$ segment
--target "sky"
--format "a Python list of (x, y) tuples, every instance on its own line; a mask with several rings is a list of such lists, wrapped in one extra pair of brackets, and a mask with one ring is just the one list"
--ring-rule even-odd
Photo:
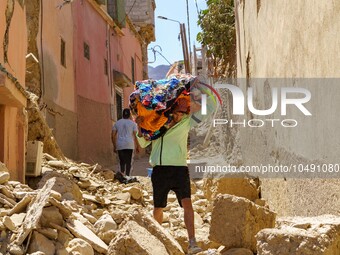
[[(185, 23), (186, 29), (188, 29), (186, 0), (173, 0), (169, 1), (165, 0), (156, 0), (155, 19), (155, 33), (156, 41), (149, 44), (148, 49), (155, 47), (156, 50), (160, 51), (165, 58), (172, 64), (176, 61), (183, 59), (182, 46), (181, 41), (178, 39), (180, 31), (180, 25), (176, 22), (157, 18), (157, 16), (163, 16), (180, 22)], [(200, 29), (197, 23), (198, 17), (196, 5), (196, 2), (199, 10), (206, 9), (206, 0), (188, 0), (190, 21), (191, 49), (193, 49), (194, 43), (198, 48), (200, 45), (196, 40), (196, 36)], [(160, 65), (170, 65), (163, 57), (156, 53), (156, 60), (152, 51), (153, 50), (148, 50), (148, 56), (149, 62), (154, 62), (148, 64), (154, 67)], [(189, 46), (189, 39), (188, 30), (186, 36)]]

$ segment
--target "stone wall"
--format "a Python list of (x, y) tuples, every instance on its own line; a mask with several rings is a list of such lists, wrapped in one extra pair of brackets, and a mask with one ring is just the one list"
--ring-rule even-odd
[[(291, 84), (286, 86), (305, 87), (306, 80), (317, 85), (308, 88), (311, 92), (312, 98), (306, 106), (311, 110), (313, 116), (307, 117), (294, 109), (288, 112), (289, 118), (296, 119), (299, 123), (299, 128), (258, 128), (252, 129), (242, 128), (238, 130), (240, 150), (243, 156), (243, 165), (257, 165), (262, 163), (279, 164), (301, 163), (305, 165), (312, 163), (338, 163), (338, 156), (340, 152), (338, 130), (340, 123), (336, 118), (339, 107), (340, 88), (338, 84), (339, 72), (340, 59), (337, 53), (340, 42), (338, 34), (340, 30), (340, 3), (335, 1), (317, 1), (312, 3), (307, 0), (295, 1), (291, 0), (285, 1), (260, 0), (253, 1), (235, 0), (237, 40), (237, 73), (239, 78), (246, 78), (239, 85), (244, 90), (252, 86), (252, 82), (257, 78), (265, 78), (260, 85), (255, 87), (256, 97), (255, 103), (260, 107), (268, 107), (268, 90), (274, 86), (270, 83), (266, 83), (266, 78), (288, 78)], [(339, 195), (340, 179), (308, 179), (304, 178), (296, 179), (289, 175), (288, 178), (262, 179), (262, 187), (261, 196), (268, 200), (270, 206), (281, 215), (319, 215), (325, 213), (337, 214), (340, 210)], [(279, 113), (274, 113), (272, 118), (280, 118)], [(314, 78), (334, 78), (321, 81)], [(249, 113), (246, 118), (257, 118)], [(333, 84), (323, 84), (329, 81)]]

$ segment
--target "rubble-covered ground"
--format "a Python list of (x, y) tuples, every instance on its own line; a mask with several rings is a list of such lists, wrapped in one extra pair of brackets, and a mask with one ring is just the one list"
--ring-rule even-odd
[[(68, 254), (159, 255), (185, 254), (187, 250), (187, 235), (183, 218), (183, 210), (179, 207), (175, 194), (169, 194), (168, 205), (164, 211), (164, 221), (161, 226), (152, 218), (152, 191), (150, 177), (137, 177), (139, 182), (123, 184), (114, 179), (115, 173), (100, 166), (57, 160), (48, 154), (44, 154), (42, 176), (30, 180), (30, 186), (11, 180), (5, 165), (0, 164), (0, 254), (55, 254), (59, 255)], [(192, 181), (192, 197), (195, 214), (195, 225), (197, 242), (205, 250), (199, 254), (212, 255), (297, 254), (311, 254), (340, 255), (340, 217), (327, 215), (316, 218), (293, 218), (276, 219), (276, 214), (269, 209), (265, 201), (259, 197), (259, 183), (247, 178), (215, 178)]]

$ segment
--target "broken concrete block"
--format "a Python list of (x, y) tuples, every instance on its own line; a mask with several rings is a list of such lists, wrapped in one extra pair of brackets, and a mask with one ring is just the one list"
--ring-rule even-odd
[(331, 215), (322, 215), (315, 217), (290, 217), (280, 218), (277, 224), (279, 228), (271, 229), (263, 229), (256, 235), (257, 243), (258, 255), (274, 254), (281, 255), (287, 254), (292, 255), (297, 255), (301, 254), (306, 255), (340, 255), (340, 217)]
[(38, 252), (38, 251), (42, 252), (46, 255), (54, 255), (55, 253), (55, 247), (54, 243), (43, 235), (37, 232), (38, 231), (33, 231), (33, 232), (28, 249), (28, 253)]
[(7, 172), (1, 172), (0, 170), (0, 184), (3, 184), (7, 182), (10, 178), (10, 174)]
[(95, 232), (98, 236), (100, 238), (107, 244), (111, 243), (110, 242), (114, 237), (116, 232), (114, 231), (118, 228), (117, 223), (113, 220), (111, 216), (107, 214), (101, 216), (95, 224), (94, 223)]
[(101, 173), (101, 174), (105, 179), (106, 180), (114, 180), (114, 172), (111, 170), (103, 170)]
[(91, 224), (95, 224), (97, 220), (97, 218), (96, 218), (92, 215), (87, 213), (83, 213), (83, 215)]
[(57, 226), (59, 225), (51, 224), (53, 228), (54, 227), (57, 230), (58, 234), (57, 240), (59, 240), (57, 241), (63, 244), (66, 243), (75, 237), (69, 232), (69, 230), (63, 227)]
[(101, 253), (106, 253), (108, 249), (108, 246), (95, 234), (88, 228), (78, 220), (69, 219), (67, 223), (66, 224), (67, 228), (71, 231), (73, 235), (86, 241), (97, 251)]
[(8, 248), (6, 249), (8, 250), (10, 254), (15, 255), (21, 255), (25, 254), (24, 247), (13, 244), (10, 244)]
[(63, 226), (64, 222), (63, 216), (61, 214), (59, 210), (59, 209), (54, 206), (49, 206), (51, 207), (47, 207), (43, 208), (42, 214), (40, 219), (40, 223), (42, 227), (50, 227), (52, 222), (53, 223), (57, 225), (62, 226)]
[(4, 205), (8, 208), (13, 208), (15, 206), (16, 202), (11, 199), (0, 193), (0, 203)]
[(0, 192), (6, 196), (7, 197), (13, 199), (11, 200), (16, 200), (15, 196), (13, 194), (6, 186), (0, 185)]
[(53, 172), (53, 169), (45, 166), (43, 168), (42, 166), (41, 174), (43, 175)]
[(60, 202), (57, 200), (51, 197), (50, 197), (48, 201), (49, 203), (59, 209), (60, 214), (62, 215), (64, 219), (66, 219), (72, 214), (72, 210), (67, 206), (66, 201)]
[(115, 210), (110, 213), (110, 214), (116, 223), (119, 224), (130, 215), (124, 210), (118, 209), (119, 210)]
[(224, 195), (218, 195), (213, 205), (213, 209), (211, 219), (211, 224), (209, 236), (209, 239), (214, 241), (223, 245), (228, 249), (238, 247), (246, 248), (256, 252), (256, 242), (255, 235), (261, 230), (265, 228), (273, 228), (275, 225), (276, 214), (268, 209), (257, 205), (247, 199), (226, 194)]
[(84, 193), (83, 196), (84, 199), (88, 201), (94, 202), (102, 205), (108, 205), (112, 202), (110, 200), (104, 197), (96, 196), (91, 195), (87, 194)]
[(14, 227), (18, 227), (21, 226), (23, 222), (25, 217), (26, 217), (26, 213), (21, 213), (19, 214), (14, 214), (10, 216), (10, 218), (14, 224), (16, 226)]
[(68, 168), (66, 164), (62, 161), (55, 160), (51, 160), (50, 162), (49, 160), (47, 164), (51, 167), (62, 169)]
[(123, 188), (122, 192), (126, 192), (130, 193), (132, 199), (139, 200), (142, 196), (143, 195), (141, 189), (140, 189), (136, 187), (128, 187), (124, 189)]
[(58, 192), (54, 190), (51, 190), (50, 196), (53, 198), (54, 198), (59, 201), (62, 201), (62, 195)]
[(131, 196), (131, 194), (129, 193), (119, 193), (117, 194), (116, 195), (116, 199), (124, 201), (126, 204), (130, 204)]
[(247, 178), (205, 178), (204, 181), (204, 187), (203, 189), (205, 197), (211, 201), (215, 199), (218, 194), (228, 194), (232, 195), (246, 198), (252, 201), (254, 201), (259, 198), (259, 184), (255, 180)]
[(9, 216), (5, 216), (3, 219), (3, 223), (6, 228), (12, 231), (13, 231), (17, 228), (16, 227), (12, 220)]
[(38, 187), (42, 187), (46, 182), (47, 180), (51, 178), (55, 178), (56, 180), (54, 185), (51, 189), (61, 194), (63, 200), (75, 200), (77, 203), (82, 204), (82, 194), (77, 184), (67, 178), (61, 174), (53, 172), (52, 173), (45, 175), (41, 180), (38, 185)]
[(107, 255), (123, 255), (127, 254), (150, 255), (167, 255), (169, 254), (164, 246), (159, 239), (154, 236), (144, 228), (134, 221), (128, 221), (120, 231), (118, 232), (116, 237), (110, 243)]
[(23, 223), (19, 229), (18, 236), (17, 234), (17, 238), (15, 241), (16, 244), (21, 245), (29, 234), (33, 229), (37, 228), (39, 221), (43, 211), (43, 209), (48, 202), (49, 198), (50, 192), (56, 181), (56, 180), (57, 179), (53, 178), (46, 182), (44, 186), (38, 193), (33, 204), (30, 204), (30, 205), (27, 211), (27, 214)]
[(147, 229), (148, 233), (149, 232), (164, 244), (166, 248), (168, 253), (171, 255), (181, 255), (184, 253), (182, 248), (180, 245), (171, 234), (160, 225), (154, 218), (140, 210), (136, 210), (133, 214), (133, 217), (138, 224), (143, 227)]
[(67, 247), (66, 248), (67, 252), (70, 254), (74, 254), (89, 255), (93, 255), (94, 253), (94, 251), (92, 247), (89, 243), (84, 240), (79, 238), (74, 238), (76, 239), (73, 239), (69, 242)]
[(26, 194), (22, 200), (13, 207), (9, 213), (9, 215), (13, 215), (12, 214), (24, 212), (26, 208), (31, 201), (33, 197), (32, 195)]
[(202, 228), (204, 223), (203, 220), (200, 215), (196, 212), (194, 212), (194, 221), (195, 229)]

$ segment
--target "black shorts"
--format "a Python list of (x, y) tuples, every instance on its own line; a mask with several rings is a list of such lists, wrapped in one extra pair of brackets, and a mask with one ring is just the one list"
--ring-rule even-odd
[(166, 207), (167, 203), (167, 197), (170, 190), (175, 191), (177, 199), (181, 207), (181, 200), (185, 198), (191, 198), (191, 192), (189, 172), (187, 166), (154, 166), (152, 173), (151, 178), (153, 189), (154, 207), (158, 208), (162, 208)]

